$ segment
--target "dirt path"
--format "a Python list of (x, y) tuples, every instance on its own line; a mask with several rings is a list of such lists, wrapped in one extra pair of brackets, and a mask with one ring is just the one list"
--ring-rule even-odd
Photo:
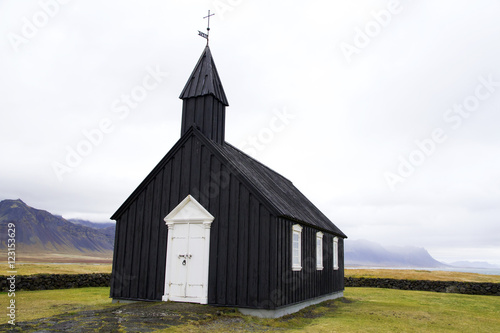
[(195, 325), (194, 331), (205, 332), (209, 331), (218, 332), (260, 332), (277, 330), (270, 327), (246, 322), (241, 315), (231, 308), (222, 308), (185, 303), (163, 302), (140, 302), (99, 310), (90, 310), (58, 315), (52, 317), (39, 319), (27, 322), (19, 322), (13, 328), (10, 324), (0, 325), (0, 332), (12, 331), (17, 332), (93, 332), (152, 332), (190, 323)]

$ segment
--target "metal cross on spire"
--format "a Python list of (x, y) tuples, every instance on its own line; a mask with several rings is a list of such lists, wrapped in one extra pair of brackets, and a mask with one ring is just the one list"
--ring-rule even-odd
[(202, 18), (207, 19), (208, 19), (207, 33), (206, 34), (198, 30), (198, 33), (199, 35), (207, 40), (207, 47), (209, 42), (210, 23), (210, 17), (215, 15), (215, 13), (210, 14), (210, 10), (208, 10), (208, 15)]

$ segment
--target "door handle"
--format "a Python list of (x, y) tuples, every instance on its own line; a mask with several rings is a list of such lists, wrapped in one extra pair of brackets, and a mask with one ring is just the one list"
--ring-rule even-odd
[(178, 256), (179, 260), (180, 258), (184, 258), (191, 259), (192, 255), (190, 254), (179, 254)]

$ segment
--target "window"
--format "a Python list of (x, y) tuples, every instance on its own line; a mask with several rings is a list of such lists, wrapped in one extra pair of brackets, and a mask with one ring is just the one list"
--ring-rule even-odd
[(338, 237), (334, 237), (333, 242), (333, 266), (334, 270), (338, 270), (339, 269), (338, 260)]
[(296, 271), (300, 271), (302, 269), (301, 262), (301, 237), (302, 227), (297, 224), (292, 226), (292, 270)]
[(321, 232), (317, 232), (316, 235), (316, 266), (317, 270), (322, 270), (323, 268), (323, 233)]

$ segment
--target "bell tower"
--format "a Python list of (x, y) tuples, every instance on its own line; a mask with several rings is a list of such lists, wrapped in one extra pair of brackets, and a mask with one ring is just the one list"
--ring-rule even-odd
[(220, 144), (224, 144), (225, 132), (225, 109), (228, 104), (215, 64), (213, 60), (209, 46), (207, 45), (183, 90), (179, 98), (183, 100), (182, 117), (181, 136), (192, 126), (196, 127), (208, 138)]

